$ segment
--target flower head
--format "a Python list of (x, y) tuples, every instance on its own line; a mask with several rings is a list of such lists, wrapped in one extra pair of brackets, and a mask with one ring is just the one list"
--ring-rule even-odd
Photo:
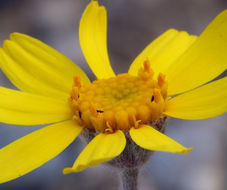
[(93, 134), (89, 143), (79, 156), (72, 167), (64, 169), (64, 173), (77, 172), (89, 167), (111, 160), (121, 155), (125, 149), (129, 150), (127, 142), (131, 141), (143, 149), (154, 151), (163, 151), (175, 153), (189, 153), (192, 148), (186, 148), (162, 133), (162, 126), (168, 116), (184, 119), (205, 119), (225, 113), (227, 109), (227, 77), (208, 83), (210, 81), (226, 70), (227, 64), (227, 11), (221, 12), (199, 37), (194, 36), (172, 29), (167, 31), (146, 47), (130, 66), (128, 73), (115, 75), (110, 65), (106, 45), (106, 28), (107, 24), (106, 11), (103, 6), (99, 6), (97, 1), (91, 1), (84, 12), (79, 29), (80, 45), (86, 59), (97, 79), (91, 83), (85, 73), (76, 65), (55, 50), (36, 39), (23, 34), (16, 33), (10, 34), (10, 40), (6, 40), (0, 50), (0, 67), (11, 81), (20, 91), (0, 87), (0, 121), (4, 123), (22, 125), (52, 124), (34, 132), (8, 145), (0, 150), (0, 179), (1, 183), (17, 178), (35, 169), (59, 154), (84, 130)]

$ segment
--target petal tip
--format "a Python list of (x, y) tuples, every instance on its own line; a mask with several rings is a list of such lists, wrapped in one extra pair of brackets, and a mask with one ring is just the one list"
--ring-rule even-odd
[(73, 173), (80, 172), (90, 166), (78, 165), (80, 164), (75, 164), (75, 166), (74, 164), (72, 168), (64, 168), (63, 170), (63, 174), (68, 174)]
[(99, 4), (97, 0), (91, 0), (91, 2), (87, 5), (90, 6), (88, 5), (95, 7), (99, 7)]
[(64, 168), (63, 171), (64, 176), (65, 174), (69, 174), (75, 172), (74, 169), (70, 168)]
[(176, 153), (183, 154), (187, 154), (191, 152), (194, 148), (192, 147), (188, 148), (185, 148), (178, 152)]
[(22, 34), (17, 32), (16, 32), (12, 32), (14, 33), (11, 33), (9, 37), (10, 37), (11, 41), (12, 40), (18, 36)]

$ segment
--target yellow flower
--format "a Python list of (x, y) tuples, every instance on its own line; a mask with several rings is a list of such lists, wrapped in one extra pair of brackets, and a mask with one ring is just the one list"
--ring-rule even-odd
[(28, 125), (52, 124), (23, 137), (0, 150), (0, 179), (1, 183), (17, 178), (35, 169), (56, 156), (66, 148), (80, 133), (84, 129), (96, 132), (97, 134), (81, 153), (72, 167), (64, 169), (64, 173), (76, 172), (97, 164), (108, 161), (120, 155), (126, 146), (125, 133), (129, 133), (133, 141), (142, 148), (155, 151), (163, 151), (175, 153), (188, 153), (192, 148), (186, 148), (149, 125), (167, 116), (184, 119), (205, 119), (225, 113), (227, 109), (227, 77), (206, 84), (226, 70), (227, 64), (227, 11), (221, 12), (199, 37), (194, 36), (172, 29), (167, 31), (146, 47), (130, 66), (128, 73), (115, 76), (109, 62), (106, 43), (106, 31), (107, 27), (106, 11), (103, 6), (99, 6), (97, 1), (92, 1), (87, 7), (82, 17), (79, 30), (79, 36), (81, 48), (88, 63), (98, 80), (91, 83), (85, 73), (75, 64), (55, 50), (36, 39), (23, 34), (16, 33), (10, 34), (10, 40), (6, 40), (0, 50), (0, 67), (14, 85), (22, 91), (0, 87), (0, 121), (7, 124)]

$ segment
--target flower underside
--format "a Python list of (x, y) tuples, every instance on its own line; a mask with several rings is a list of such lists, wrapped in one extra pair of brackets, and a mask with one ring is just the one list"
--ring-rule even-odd
[(149, 61), (144, 61), (144, 68), (140, 69), (137, 76), (132, 76), (126, 73), (107, 79), (97, 80), (89, 85), (82, 85), (78, 76), (75, 77), (74, 84), (71, 94), (70, 102), (74, 112), (75, 119), (82, 125), (99, 132), (113, 132), (119, 129), (122, 130), (128, 130), (132, 127), (137, 128), (139, 124), (147, 124), (161, 117), (163, 111), (164, 111), (167, 98), (167, 83), (165, 80), (165, 76), (161, 72), (155, 80), (154, 73), (150, 66)]

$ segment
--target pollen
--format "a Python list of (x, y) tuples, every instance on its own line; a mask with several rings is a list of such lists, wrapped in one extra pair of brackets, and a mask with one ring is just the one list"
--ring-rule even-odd
[(96, 80), (92, 83), (88, 85), (82, 84), (79, 77), (75, 75), (74, 81), (74, 85), (71, 92), (70, 103), (74, 112), (74, 118), (78, 120), (82, 125), (94, 131), (101, 132), (111, 133), (117, 130), (121, 130), (126, 131), (133, 127), (137, 128), (141, 124), (147, 124), (156, 120), (162, 116), (162, 112), (164, 111), (167, 99), (167, 88), (168, 86), (164, 74), (160, 73), (156, 79), (154, 77), (154, 73), (150, 65), (148, 60), (144, 62), (144, 67), (140, 69), (137, 76), (133, 76), (126, 73), (117, 75), (118, 76), (107, 79)]

